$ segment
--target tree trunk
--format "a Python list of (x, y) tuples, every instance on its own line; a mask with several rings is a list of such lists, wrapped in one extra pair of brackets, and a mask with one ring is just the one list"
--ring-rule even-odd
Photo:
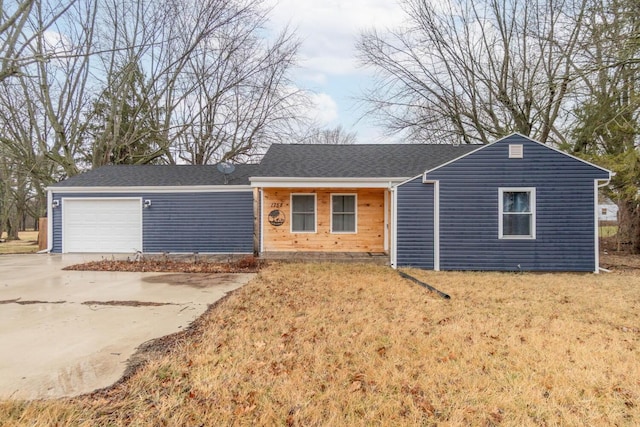
[(620, 200), (618, 203), (619, 208), (618, 219), (618, 231), (617, 236), (618, 250), (630, 251), (632, 253), (636, 254), (640, 253), (640, 205), (634, 200)]
[(18, 221), (16, 216), (14, 212), (12, 215), (11, 213), (9, 217), (7, 220), (7, 225), (6, 223), (7, 229), (7, 240), (20, 240), (19, 237), (19, 232)]

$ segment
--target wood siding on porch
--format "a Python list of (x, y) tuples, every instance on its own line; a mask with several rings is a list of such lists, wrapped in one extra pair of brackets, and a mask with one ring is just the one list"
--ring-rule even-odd
[[(385, 189), (275, 189), (263, 189), (263, 252), (284, 251), (359, 252), (384, 252), (384, 211), (385, 206), (384, 199)], [(357, 194), (357, 233), (331, 233), (331, 194)], [(291, 233), (291, 211), (290, 202), (292, 193), (297, 194), (316, 194), (316, 233)], [(269, 222), (269, 213), (275, 210), (280, 210), (285, 215), (285, 222), (277, 227)]]

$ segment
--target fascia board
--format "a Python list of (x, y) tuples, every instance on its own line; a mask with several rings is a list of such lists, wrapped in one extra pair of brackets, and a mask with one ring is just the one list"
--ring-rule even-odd
[(389, 188), (407, 178), (401, 177), (351, 178), (320, 178), (298, 177), (276, 177), (264, 178), (259, 177), (250, 179), (252, 187), (271, 188), (367, 188)]
[(254, 191), (250, 185), (234, 186), (225, 185), (223, 186), (150, 186), (128, 187), (112, 187), (108, 186), (94, 187), (47, 187), (46, 190), (55, 193), (136, 193), (140, 192), (151, 193), (201, 192), (236, 192), (240, 191), (244, 192)]

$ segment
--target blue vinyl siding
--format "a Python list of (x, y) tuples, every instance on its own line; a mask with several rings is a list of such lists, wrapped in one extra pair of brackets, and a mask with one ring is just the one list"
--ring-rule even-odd
[[(234, 192), (160, 193), (53, 193), (53, 200), (59, 200), (63, 198), (134, 197), (152, 200), (152, 208), (143, 209), (143, 251), (150, 253), (166, 252), (187, 253), (197, 252), (204, 253), (253, 253), (253, 195), (251, 191)], [(62, 208), (55, 208), (53, 212), (53, 239), (52, 252), (62, 252)]]
[(397, 265), (402, 266), (410, 266), (428, 269), (434, 269), (434, 184), (422, 184), (422, 178), (419, 177), (397, 188), (397, 226), (396, 247)]
[[(427, 174), (427, 179), (440, 181), (440, 269), (446, 270), (551, 271), (595, 271), (594, 202), (594, 179), (608, 179), (608, 173), (515, 134)], [(498, 239), (499, 224), (498, 189), (502, 187), (532, 187), (536, 189), (536, 239)], [(508, 159), (508, 147), (510, 143), (524, 144), (524, 155), (522, 159)], [(398, 230), (398, 235), (410, 234), (411, 230)]]

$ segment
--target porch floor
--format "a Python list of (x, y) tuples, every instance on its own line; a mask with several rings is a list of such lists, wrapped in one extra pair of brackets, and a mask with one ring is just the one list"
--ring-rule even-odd
[(389, 255), (384, 253), (362, 252), (299, 252), (265, 252), (260, 254), (260, 258), (267, 260), (273, 260), (291, 262), (326, 262), (349, 263), (367, 263), (379, 265), (389, 265), (390, 262)]

